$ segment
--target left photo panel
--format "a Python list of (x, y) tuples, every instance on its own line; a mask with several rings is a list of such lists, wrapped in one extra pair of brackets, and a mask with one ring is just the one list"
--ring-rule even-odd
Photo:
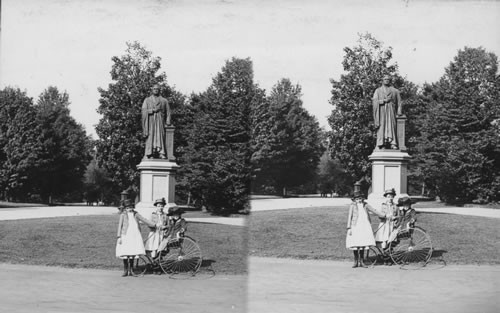
[(183, 16), (191, 16), (194, 22), (201, 13), (194, 4), (186, 6), (159, 1), (48, 1), (44, 2), (3, 0), (1, 4), (0, 107), (0, 269), (2, 309), (11, 312), (139, 312), (146, 310), (180, 312), (246, 312), (247, 278), (247, 217), (250, 212), (250, 110), (261, 94), (253, 80), (253, 64), (249, 58), (213, 58), (218, 66), (204, 75), (181, 74), (191, 65), (185, 54), (190, 48), (188, 24), (182, 24)]

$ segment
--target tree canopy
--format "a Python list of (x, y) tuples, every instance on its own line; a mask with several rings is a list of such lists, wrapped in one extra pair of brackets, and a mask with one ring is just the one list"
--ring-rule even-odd
[(40, 139), (41, 127), (36, 121), (36, 112), (31, 98), (18, 88), (7, 87), (0, 91), (0, 162), (1, 166), (0, 185), (4, 197), (11, 200), (20, 200), (24, 201), (28, 200), (30, 193), (34, 193), (33, 189), (34, 185), (32, 180), (36, 170), (41, 164), (39, 159), (42, 148)]
[[(373, 92), (380, 86), (383, 75), (391, 75), (393, 85), (400, 90), (404, 102), (409, 98), (416, 96), (417, 88), (399, 75), (397, 63), (392, 62), (392, 47), (384, 47), (383, 43), (374, 38), (370, 33), (360, 34), (357, 46), (344, 48), (345, 55), (343, 61), (344, 74), (340, 75), (340, 80), (330, 79), (332, 86), (330, 103), (333, 107), (332, 112), (328, 120), (332, 130), (329, 135), (330, 148), (332, 159), (339, 161), (341, 165), (354, 180), (365, 179), (370, 180), (371, 174), (371, 167), (368, 157), (373, 151), (375, 146), (375, 130), (373, 118), (372, 100)], [(407, 112), (409, 108), (403, 107), (403, 114)]]
[(482, 48), (472, 48), (464, 47), (445, 70), (444, 74), (438, 82), (425, 86), (422, 97), (427, 103), (427, 110), (423, 115), (415, 149), (417, 165), (427, 187), (447, 202), (466, 202), (477, 200), (490, 201), (500, 198), (500, 130), (499, 126), (500, 110), (500, 80), (498, 74), (498, 60), (495, 54), (487, 52)]
[(302, 106), (300, 85), (293, 85), (289, 79), (283, 78), (273, 87), (267, 100), (260, 102), (252, 111), (252, 158), (254, 191), (263, 191), (267, 188), (272, 187), (274, 192), (285, 195), (288, 188), (298, 186), (313, 180), (321, 155), (324, 151), (324, 140), (322, 132), (316, 119), (307, 112)]
[(189, 190), (194, 200), (198, 200), (211, 211), (222, 214), (234, 212), (247, 208), (250, 189), (250, 121), (249, 116), (251, 107), (262, 101), (264, 97), (263, 93), (253, 81), (253, 66), (250, 59), (233, 58), (226, 62), (222, 69), (213, 79), (212, 83), (205, 92), (191, 97), (191, 104), (193, 108), (192, 124), (186, 138), (187, 145), (184, 152), (184, 163), (179, 174), (185, 178), (189, 186)]
[(112, 81), (107, 89), (99, 88), (100, 97), (98, 111), (102, 115), (96, 127), (96, 132), (99, 137), (96, 143), (97, 151), (97, 158), (99, 165), (108, 173), (115, 188), (114, 192), (118, 194), (122, 191), (129, 188), (136, 192), (138, 190), (139, 174), (136, 167), (140, 162), (144, 154), (144, 136), (141, 125), (141, 110), (144, 99), (150, 95), (151, 87), (156, 84), (162, 86), (161, 95), (169, 100), (173, 108), (179, 107), (179, 102), (183, 103), (183, 97), (167, 84), (165, 72), (160, 72), (161, 66), (161, 58), (155, 56), (138, 42), (127, 43), (125, 55), (112, 57), (113, 64), (110, 72)]
[(2, 164), (1, 186), (7, 198), (14, 200), (52, 202), (55, 198), (59, 199), (66, 198), (73, 193), (77, 194), (73, 199), (78, 199), (78, 194), (81, 190), (83, 173), (90, 159), (89, 154), (90, 141), (82, 125), (78, 124), (71, 116), (68, 108), (69, 102), (69, 97), (66, 92), (60, 93), (56, 87), (48, 87), (40, 96), (35, 106), (31, 98), (27, 97), (26, 93), (14, 88), (6, 87), (0, 94), (1, 99), (0, 116), (2, 123), (0, 138)]

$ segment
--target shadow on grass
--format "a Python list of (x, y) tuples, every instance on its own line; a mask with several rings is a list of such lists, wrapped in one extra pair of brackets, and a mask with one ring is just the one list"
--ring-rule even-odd
[(436, 258), (443, 258), (445, 253), (449, 252), (445, 250), (433, 250), (432, 252), (431, 259)]
[(201, 268), (205, 268), (210, 267), (211, 269), (212, 265), (212, 264), (216, 262), (215, 260), (207, 259), (203, 259), (202, 261)]

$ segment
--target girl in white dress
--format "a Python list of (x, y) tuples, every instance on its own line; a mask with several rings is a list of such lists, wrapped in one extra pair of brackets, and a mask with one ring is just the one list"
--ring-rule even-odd
[(159, 249), (160, 243), (163, 238), (164, 232), (163, 230), (167, 228), (168, 218), (167, 214), (163, 211), (166, 204), (166, 202), (164, 198), (155, 201), (156, 211), (152, 213), (151, 221), (155, 224), (155, 228), (151, 228), (145, 243), (145, 249), (147, 254), (148, 254), (153, 258), (155, 257)]
[(124, 209), (120, 214), (117, 236), (116, 253), (116, 257), (123, 259), (124, 268), (124, 272), (122, 276), (133, 276), (132, 268), (134, 259), (139, 257), (139, 255), (144, 255), (145, 251), (142, 237), (139, 224), (139, 220), (151, 227), (155, 227), (155, 224), (146, 219), (134, 210), (134, 206), (130, 200), (125, 200), (123, 204)]
[(375, 240), (378, 246), (383, 249), (387, 248), (389, 243), (391, 234), (394, 228), (394, 220), (396, 217), (397, 212), (397, 208), (394, 202), (394, 198), (396, 194), (395, 189), (389, 189), (384, 192), (384, 197), (386, 198), (386, 202), (381, 204), (381, 211), (382, 217), (380, 218), (380, 222), (376, 231), (375, 232)]
[(374, 246), (375, 242), (371, 225), (370, 218), (367, 211), (369, 210), (378, 215), (378, 214), (369, 204), (365, 202), (363, 196), (359, 191), (354, 193), (353, 201), (350, 206), (347, 225), (346, 248), (352, 250), (354, 254), (354, 263), (353, 268), (360, 267), (367, 267), (364, 263), (364, 250), (368, 250), (370, 246)]

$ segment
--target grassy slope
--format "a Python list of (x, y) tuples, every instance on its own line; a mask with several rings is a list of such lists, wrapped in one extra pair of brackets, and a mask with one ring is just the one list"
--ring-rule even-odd
[[(352, 260), (352, 252), (345, 248), (346, 224), (348, 210), (346, 206), (336, 208), (314, 208), (256, 212), (252, 214), (249, 220), (249, 255), (263, 256), (317, 259)], [(425, 229), (430, 236), (435, 250), (434, 257), (442, 255), (448, 263), (465, 264), (500, 264), (500, 259), (498, 251), (500, 239), (497, 219), (446, 214), (419, 213), (417, 225)], [(374, 230), (379, 219), (372, 217)]]
[[(118, 215), (111, 216), (85, 216), (6, 221), (0, 221), (0, 262), (89, 268), (112, 269), (121, 269), (121, 261), (115, 257), (116, 231), (118, 220)], [(204, 266), (210, 264), (216, 273), (237, 274), (244, 274), (247, 270), (246, 228), (235, 226), (199, 223), (189, 223), (187, 235), (195, 239), (201, 247), (204, 259)], [(143, 226), (143, 233), (147, 232), (147, 228)]]

